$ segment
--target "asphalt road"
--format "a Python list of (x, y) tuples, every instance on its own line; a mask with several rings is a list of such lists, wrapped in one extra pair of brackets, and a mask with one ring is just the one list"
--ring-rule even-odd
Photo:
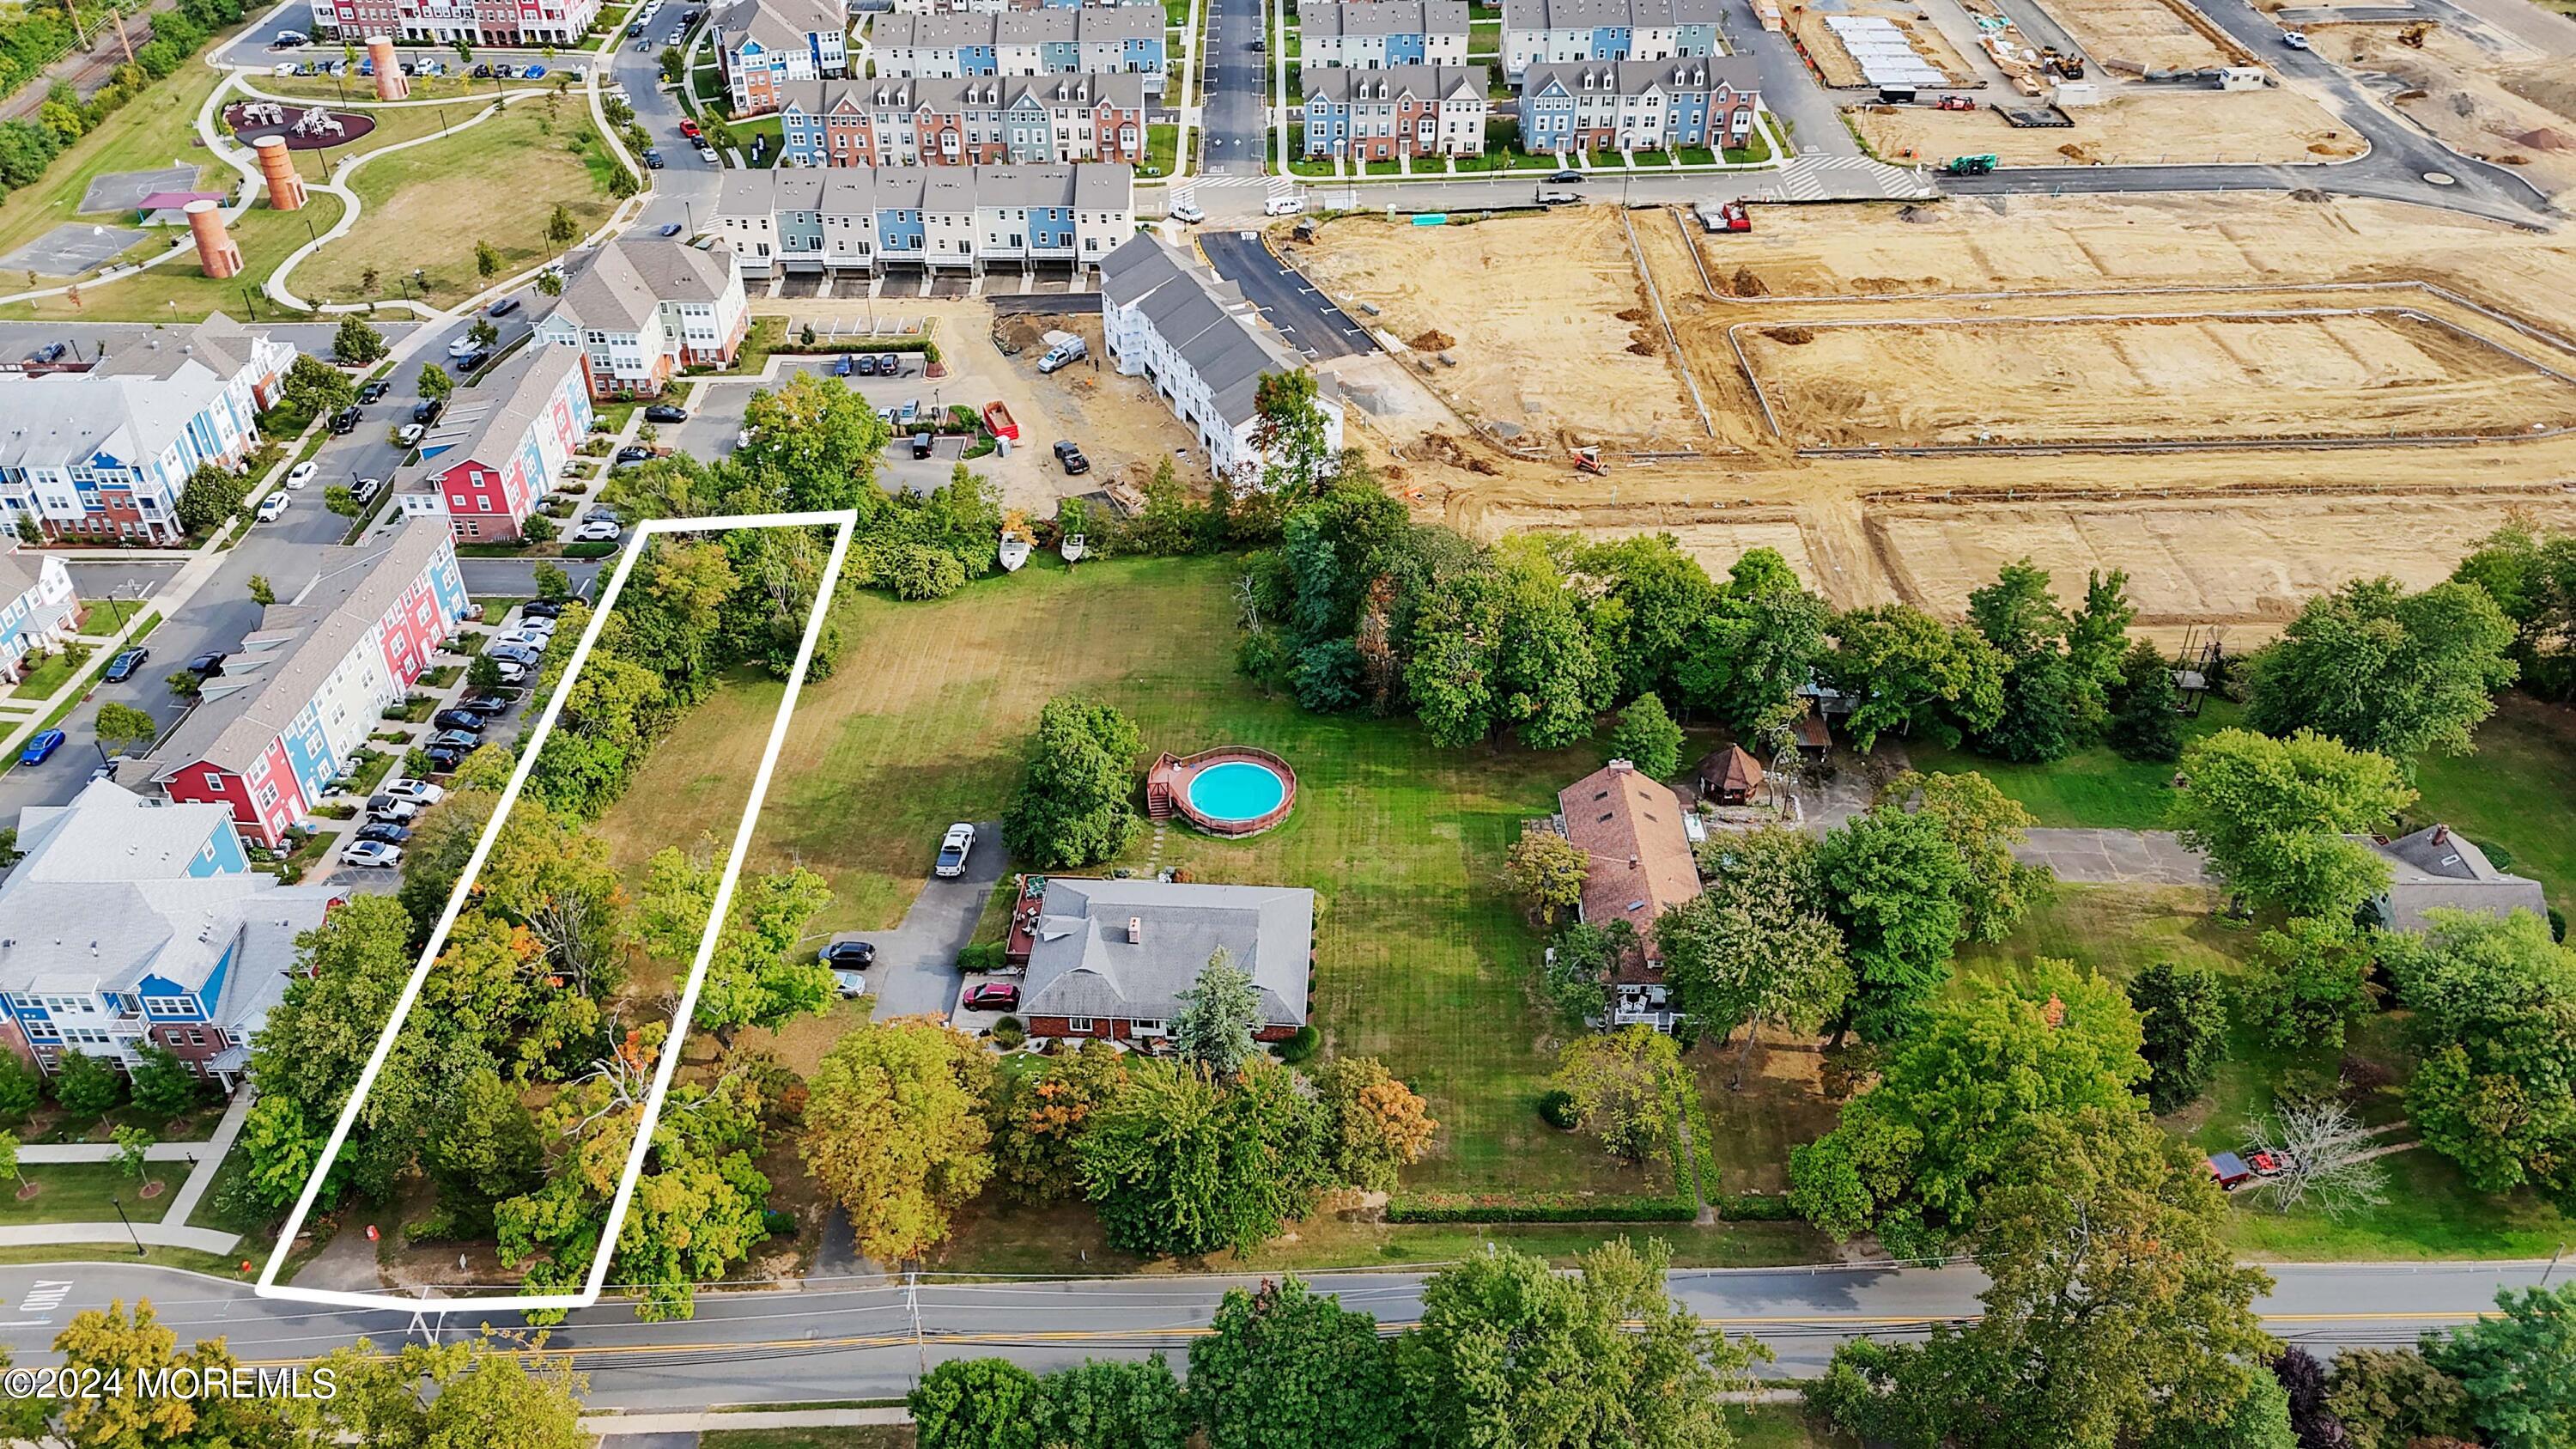
[(1318, 360), (1369, 353), (1375, 347), (1366, 330), (1267, 248), (1255, 233), (1207, 228), (1198, 234), (1199, 244), (1218, 274), (1239, 285), (1270, 322), (1311, 358)]
[(1839, 100), (1819, 86), (1798, 55), (1787, 33), (1763, 30), (1749, 0), (1720, 0), (1720, 23), (1728, 49), (1757, 58), (1762, 79), (1762, 104), (1787, 133), (1792, 149), (1799, 154), (1861, 155), (1858, 143), (1839, 117)]
[[(1265, 0), (1207, 0), (1211, 68), (1202, 101), (1202, 176), (1259, 175), (1264, 171), (1266, 136), (1266, 57), (1252, 48), (1263, 34)], [(1171, 79), (1172, 95), (1178, 96), (1179, 79)]]
[[(1163, 1276), (1147, 1278), (926, 1283), (909, 1302), (900, 1278), (808, 1279), (780, 1291), (698, 1295), (694, 1321), (642, 1324), (620, 1303), (574, 1313), (549, 1339), (591, 1377), (591, 1402), (601, 1408), (680, 1409), (901, 1395), (925, 1362), (1002, 1353), (1038, 1371), (1089, 1358), (1139, 1358), (1158, 1349), (1180, 1359), (1227, 1289), (1257, 1281), (1243, 1277)], [(51, 1360), (50, 1343), (77, 1312), (147, 1297), (182, 1341), (220, 1337), (249, 1366), (305, 1360), (366, 1336), (382, 1348), (403, 1340), (409, 1313), (330, 1311), (256, 1298), (247, 1286), (143, 1265), (78, 1263), (0, 1268), (0, 1289), (15, 1312), (0, 1324), (0, 1337), (21, 1366)], [(1917, 1337), (1933, 1323), (1974, 1315), (1984, 1279), (1973, 1268), (1909, 1269), (1862, 1267), (1675, 1271), (1670, 1286), (1679, 1300), (1713, 1324), (1759, 1337), (1779, 1354), (1771, 1373), (1802, 1378), (1818, 1374), (1837, 1343), (1854, 1336)], [(2320, 1349), (2410, 1343), (2427, 1327), (2463, 1320), (2491, 1307), (2497, 1289), (2538, 1283), (2545, 1263), (2502, 1264), (2271, 1265), (2277, 1287), (2260, 1307), (2273, 1334)], [(1421, 1275), (1409, 1272), (1308, 1274), (1310, 1284), (1393, 1328), (1419, 1317)], [(269, 1245), (243, 1244), (245, 1255), (262, 1256)], [(461, 1333), (492, 1318), (446, 1325)]]

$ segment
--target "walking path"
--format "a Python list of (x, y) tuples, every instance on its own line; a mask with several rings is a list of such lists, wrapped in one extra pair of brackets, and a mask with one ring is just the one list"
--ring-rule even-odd
[(2028, 830), (2028, 843), (2014, 852), (2024, 863), (2048, 866), (2062, 882), (2097, 884), (2194, 886), (2211, 884), (2203, 858), (2183, 845), (2174, 832), (2107, 829), (2042, 828)]
[[(145, 1151), (147, 1161), (189, 1161), (193, 1170), (172, 1196), (159, 1221), (139, 1218), (126, 1222), (52, 1222), (0, 1227), (0, 1246), (66, 1246), (139, 1242), (146, 1245), (181, 1247), (221, 1255), (231, 1254), (240, 1239), (236, 1233), (187, 1226), (187, 1221), (202, 1200), (244, 1122), (255, 1093), (247, 1089), (235, 1095), (208, 1142), (155, 1143)], [(113, 1162), (119, 1151), (113, 1144), (30, 1145), (19, 1150), (18, 1161), (23, 1165)]]
[(235, 1094), (213, 1135), (203, 1146), (204, 1152), (195, 1169), (179, 1190), (163, 1220), (165, 1226), (183, 1226), (210, 1187), (218, 1169), (241, 1130), (256, 1095), (256, 1090), (246, 1087)]

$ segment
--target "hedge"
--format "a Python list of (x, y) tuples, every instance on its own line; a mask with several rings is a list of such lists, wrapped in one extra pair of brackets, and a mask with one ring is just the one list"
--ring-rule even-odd
[(1732, 1221), (1793, 1221), (1800, 1217), (1787, 1194), (1746, 1193), (1712, 1198), (1711, 1202), (1721, 1219)]
[(562, 547), (562, 555), (567, 558), (580, 559), (592, 559), (606, 557), (618, 551), (621, 545), (611, 541), (570, 542)]
[(1647, 1200), (1616, 1203), (1553, 1205), (1543, 1204), (1439, 1204), (1390, 1200), (1385, 1220), (1391, 1223), (1582, 1223), (1692, 1222), (1698, 1211), (1692, 1202)]
[(796, 334), (790, 334), (786, 339), (770, 348), (772, 354), (805, 355), (825, 355), (924, 351), (933, 341), (927, 335), (899, 337), (890, 339), (852, 340), (825, 339), (819, 336), (814, 344), (804, 344)]

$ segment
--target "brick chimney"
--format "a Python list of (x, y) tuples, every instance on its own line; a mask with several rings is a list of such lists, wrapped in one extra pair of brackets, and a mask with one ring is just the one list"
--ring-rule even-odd
[(1127, 939), (1130, 944), (1141, 944), (1142, 934), (1141, 916), (1131, 916), (1127, 924)]
[(2431, 842), (2438, 845), (2448, 844), (2450, 837), (2450, 833), (2446, 824), (2437, 823), (2432, 831)]
[(1635, 767), (1632, 761), (1624, 758), (1615, 758), (1609, 761), (1606, 768), (1613, 774), (1623, 774), (1633, 772)]

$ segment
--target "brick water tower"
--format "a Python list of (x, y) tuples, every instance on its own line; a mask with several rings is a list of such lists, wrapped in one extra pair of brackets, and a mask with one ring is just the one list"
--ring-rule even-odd
[(254, 142), (270, 205), (277, 211), (292, 211), (300, 209), (306, 201), (305, 186), (296, 170), (290, 149), (283, 137), (269, 136)]
[(378, 101), (396, 101), (406, 99), (409, 93), (408, 78), (402, 74), (392, 38), (388, 36), (369, 36), (366, 42), (372, 65), (375, 94)]
[(186, 203), (185, 214), (200, 257), (203, 274), (214, 279), (229, 279), (242, 271), (244, 263), (238, 247), (228, 235), (217, 200), (202, 198)]

